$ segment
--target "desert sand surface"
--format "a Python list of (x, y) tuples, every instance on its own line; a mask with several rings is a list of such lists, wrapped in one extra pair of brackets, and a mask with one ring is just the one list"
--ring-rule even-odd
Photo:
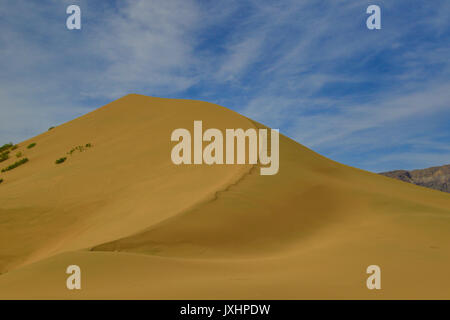
[[(28, 163), (0, 175), (4, 180), (0, 187), (0, 299), (450, 299), (450, 194), (406, 183), (337, 163), (280, 134), (280, 168), (278, 174), (271, 176), (260, 175), (258, 165), (174, 165), (169, 155), (175, 143), (170, 141), (171, 132), (178, 128), (192, 129), (194, 120), (202, 120), (204, 128), (263, 128), (262, 125), (224, 107), (201, 101), (155, 98), (132, 94), (21, 143), (18, 149), (29, 159)], [(74, 264), (81, 267), (82, 290), (66, 289), (66, 267)], [(381, 290), (368, 290), (366, 268), (374, 264), (381, 266)], [(67, 155), (74, 147), (89, 144), (93, 147)], [(17, 160), (12, 158), (0, 164), (2, 169)], [(55, 165), (55, 160), (65, 156), (67, 161)], [(29, 143), (37, 143), (34, 148), (26, 149)]]

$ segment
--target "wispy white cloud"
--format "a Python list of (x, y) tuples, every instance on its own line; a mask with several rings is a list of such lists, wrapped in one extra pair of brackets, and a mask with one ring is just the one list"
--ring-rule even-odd
[(88, 85), (83, 88), (83, 93), (93, 96), (104, 95), (112, 99), (136, 89), (148, 89), (148, 93), (156, 95), (160, 92), (168, 93), (182, 91), (196, 83), (197, 71), (193, 68), (197, 63), (193, 48), (197, 41), (193, 34), (201, 25), (199, 8), (195, 2), (187, 0), (171, 0), (169, 1), (127, 1), (121, 4), (120, 10), (104, 17), (101, 24), (96, 25), (89, 39), (88, 47), (93, 53), (94, 59), (101, 60), (104, 65), (98, 74), (86, 79)]
[[(268, 125), (279, 128), (284, 133), (304, 144), (336, 160), (368, 169), (379, 168), (371, 162), (379, 160), (385, 167), (392, 152), (421, 156), (425, 164), (426, 154), (442, 156), (442, 163), (449, 157), (442, 141), (450, 137), (450, 133), (439, 120), (449, 116), (448, 107), (450, 82), (448, 1), (438, 0), (432, 3), (419, 1), (381, 1), (383, 30), (372, 32), (365, 29), (366, 9), (371, 1), (279, 1), (233, 0), (218, 2), (191, 0), (120, 1), (96, 2), (84, 0), (44, 1), (4, 0), (0, 5), (0, 66), (0, 111), (5, 115), (0, 118), (0, 138), (7, 141), (20, 139), (39, 133), (53, 123), (70, 120), (74, 116), (131, 92), (160, 96), (202, 99), (222, 104)], [(84, 28), (78, 32), (65, 30), (65, 7), (73, 3), (81, 4)]]
[[(421, 92), (408, 93), (395, 96), (385, 97), (378, 102), (362, 105), (351, 105), (334, 108), (333, 113), (323, 113), (316, 115), (300, 117), (294, 128), (295, 132), (295, 137), (299, 140), (314, 148), (319, 146), (337, 142), (362, 130), (391, 126), (395, 126), (402, 121), (408, 121), (412, 118), (417, 118), (421, 116), (433, 114), (448, 110), (450, 98), (450, 82), (444, 85), (433, 86)], [(380, 141), (382, 145), (386, 141)]]
[(263, 40), (259, 38), (248, 38), (244, 40), (232, 45), (227, 48), (227, 52), (216, 74), (217, 79), (220, 81), (230, 81), (234, 79), (241, 74), (246, 71), (245, 69), (249, 67), (258, 59), (259, 53), (263, 50), (262, 45)]

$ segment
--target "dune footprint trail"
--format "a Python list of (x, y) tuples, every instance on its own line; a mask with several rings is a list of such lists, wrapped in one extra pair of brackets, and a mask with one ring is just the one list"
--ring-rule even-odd
[[(170, 159), (170, 133), (177, 128), (192, 128), (193, 120), (202, 120), (205, 127), (222, 129), (264, 127), (224, 107), (198, 101), (164, 99), (130, 95), (32, 139), (38, 145), (29, 152), (30, 163), (5, 175), (7, 183), (0, 186), (0, 298), (102, 298), (175, 299), (220, 298), (236, 299), (365, 298), (450, 298), (450, 280), (445, 275), (450, 266), (450, 199), (448, 194), (419, 187), (339, 164), (319, 155), (284, 136), (280, 136), (280, 171), (274, 176), (261, 176), (258, 168), (251, 165), (207, 165), (175, 166)], [(78, 264), (83, 271), (83, 289), (75, 292), (65, 289), (65, 267)], [(367, 265), (379, 264), (383, 271), (383, 290), (374, 292), (365, 287)], [(56, 166), (54, 161), (73, 147), (90, 141), (94, 146), (87, 152), (73, 155), (63, 164)]]

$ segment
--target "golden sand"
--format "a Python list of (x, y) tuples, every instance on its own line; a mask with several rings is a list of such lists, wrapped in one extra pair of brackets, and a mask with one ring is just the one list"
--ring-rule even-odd
[[(79, 299), (346, 299), (450, 299), (450, 195), (339, 164), (322, 156), (280, 134), (280, 168), (277, 175), (261, 177), (257, 165), (174, 165), (171, 161), (171, 132), (177, 128), (190, 128), (194, 120), (201, 120), (206, 128), (263, 128), (263, 126), (226, 108), (200, 101), (153, 98), (137, 95), (128, 95), (97, 110), (19, 144), (19, 148), (30, 161), (22, 166), (0, 175), (5, 180), (0, 186), (0, 298)], [(82, 290), (66, 289), (66, 267), (73, 264), (80, 265), (82, 273)], [(379, 265), (382, 271), (381, 290), (368, 290), (366, 268), (373, 264)], [(72, 147), (92, 143), (88, 150), (67, 155)], [(67, 156), (67, 161), (55, 165), (55, 160)], [(32, 141), (38, 144), (33, 149), (25, 149)], [(17, 160), (10, 159), (1, 164), (5, 167)]]

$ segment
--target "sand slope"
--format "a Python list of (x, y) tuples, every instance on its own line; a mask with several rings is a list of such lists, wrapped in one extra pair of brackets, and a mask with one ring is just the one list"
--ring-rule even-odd
[[(136, 95), (129, 95), (19, 145), (31, 162), (1, 175), (5, 180), (0, 189), (0, 298), (193, 298), (297, 299), (302, 298), (450, 298), (450, 279), (447, 275), (450, 265), (450, 198), (448, 194), (412, 185), (342, 165), (323, 157), (285, 137), (280, 135), (280, 172), (273, 176), (260, 176), (258, 167), (250, 165), (174, 166), (170, 159), (170, 133), (177, 128), (192, 128), (193, 120), (202, 120), (205, 128), (246, 128), (263, 126), (227, 109), (206, 102), (152, 98)], [(83, 290), (71, 292), (65, 288), (65, 268), (71, 264), (80, 265), (83, 275)], [(366, 267), (372, 263), (382, 267), (382, 291), (371, 291), (366, 288)], [(54, 161), (75, 146), (92, 143), (93, 147), (83, 152), (75, 153), (63, 164), (55, 165)], [(28, 150), (22, 147), (36, 141), (36, 147)]]

